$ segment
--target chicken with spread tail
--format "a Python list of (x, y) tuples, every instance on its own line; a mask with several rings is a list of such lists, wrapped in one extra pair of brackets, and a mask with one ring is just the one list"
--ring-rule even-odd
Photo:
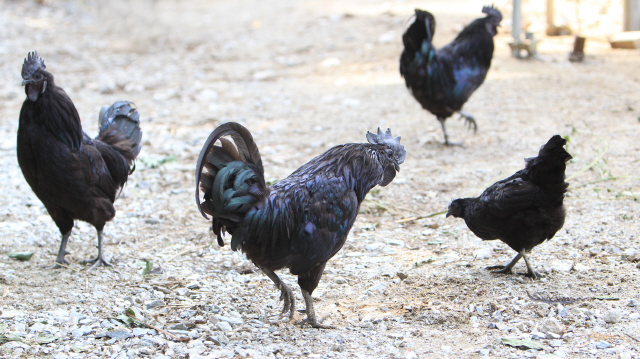
[(432, 43), (436, 25), (434, 16), (429, 12), (415, 9), (415, 20), (402, 36), (404, 48), (400, 58), (400, 73), (404, 77), (406, 86), (423, 108), (436, 116), (441, 125), (444, 135), (445, 145), (459, 144), (450, 141), (445, 126), (446, 119), (458, 112), (465, 120), (469, 128), (477, 129), (476, 121), (472, 115), (461, 110), (463, 106), (484, 81), (490, 67), (494, 50), (493, 38), (502, 19), (501, 12), (492, 6), (486, 6), (481, 10), (487, 16), (475, 20), (464, 28), (451, 43), (437, 50)]
[(307, 318), (302, 322), (318, 328), (331, 328), (318, 322), (311, 295), (319, 282), (326, 264), (342, 247), (356, 219), (360, 205), (369, 191), (377, 185), (386, 186), (393, 180), (405, 158), (404, 146), (400, 145), (400, 137), (393, 137), (390, 131), (367, 134), (368, 143), (353, 143), (336, 146), (308, 162), (286, 178), (270, 186), (265, 184), (263, 164), (258, 148), (248, 130), (238, 123), (225, 123), (211, 133), (199, 156), (196, 169), (196, 202), (204, 218), (212, 217), (212, 231), (216, 234), (219, 246), (225, 245), (222, 236), (225, 231), (231, 235), (231, 248), (242, 252), (275, 283), (284, 302), (283, 314), (288, 312), (292, 320), (295, 310), (295, 298), (291, 289), (273, 272), (287, 267), (297, 277), (305, 301)]
[(65, 258), (67, 243), (76, 219), (92, 224), (97, 229), (98, 245), (97, 258), (84, 261), (93, 268), (102, 265), (112, 265), (104, 258), (103, 241), (103, 229), (106, 222), (115, 217), (114, 201), (135, 167), (134, 162), (141, 149), (140, 143), (142, 135), (139, 125), (139, 114), (132, 102), (120, 101), (100, 111), (98, 136), (93, 140), (83, 132), (79, 115), (73, 103), (64, 90), (56, 85), (53, 74), (45, 70), (44, 62), (37, 52), (29, 53), (22, 66), (22, 75), (26, 96), (20, 112), (17, 140), (17, 152), (18, 162), (26, 180), (60, 230), (62, 237), (54, 268), (70, 264)]
[(565, 180), (566, 164), (572, 157), (565, 149), (566, 140), (556, 134), (541, 148), (537, 157), (527, 158), (525, 168), (517, 172), (513, 175), (490, 186), (478, 198), (463, 198), (452, 201), (448, 209), (447, 217), (452, 216), (463, 219), (472, 232), (483, 240), (501, 240), (518, 253), (512, 261), (505, 266), (495, 266), (488, 269), (499, 269), (499, 272), (509, 274), (520, 259), (524, 258), (528, 271), (527, 276), (537, 278), (538, 274), (534, 271), (527, 255), (534, 247), (553, 237), (563, 226), (566, 214), (563, 199), (569, 185)]

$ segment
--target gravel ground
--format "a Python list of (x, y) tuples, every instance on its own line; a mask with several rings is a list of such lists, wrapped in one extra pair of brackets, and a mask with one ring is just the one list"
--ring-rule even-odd
[[(585, 63), (573, 64), (566, 61), (572, 37), (544, 38), (538, 60), (517, 61), (508, 56), (508, 23), (497, 38), (493, 66), (485, 83), (464, 108), (475, 115), (480, 127), (476, 136), (454, 117), (447, 122), (452, 139), (465, 141), (464, 148), (443, 148), (439, 123), (410, 97), (397, 70), (401, 34), (414, 7), (428, 5), (410, 1), (171, 1), (114, 2), (45, 0), (43, 4), (24, 1), (0, 2), (0, 72), (4, 80), (0, 88), (0, 170), (4, 179), (0, 184), (0, 287), (0, 357), (191, 357), (310, 357), (460, 358), (475, 357), (595, 357), (634, 358), (640, 356), (640, 250), (638, 225), (640, 108), (639, 51), (612, 51), (605, 40), (606, 31), (585, 23), (590, 35)], [(280, 317), (279, 291), (240, 254), (217, 246), (194, 203), (194, 165), (204, 139), (220, 122), (239, 121), (251, 130), (262, 152), (267, 179), (281, 179), (317, 154), (339, 143), (365, 141), (365, 131), (387, 126), (402, 137), (408, 156), (397, 179), (387, 187), (370, 192), (345, 247), (330, 262), (315, 294), (318, 314), (338, 330), (303, 329)], [(96, 135), (99, 106), (121, 99), (135, 101), (143, 118), (143, 147), (138, 166), (116, 204), (117, 217), (105, 227), (106, 250), (116, 267), (88, 272), (78, 261), (95, 255), (95, 231), (85, 223), (77, 223), (69, 244), (71, 267), (51, 271), (59, 243), (59, 231), (24, 180), (16, 161), (15, 144), (19, 110), (24, 97), (19, 68), (28, 51), (36, 49), (75, 103), (88, 133)], [(568, 214), (565, 226), (553, 240), (534, 249), (530, 259), (544, 277), (536, 282), (520, 275), (503, 276), (489, 273), (484, 267), (509, 261), (515, 253), (502, 243), (479, 241), (460, 220), (427, 215), (444, 210), (453, 198), (477, 195), (490, 184), (513, 173), (555, 133), (569, 137), (571, 187), (565, 202)], [(481, 2), (433, 0), (429, 6), (438, 19), (437, 45), (446, 44), (463, 24), (480, 15)], [(9, 252), (36, 252), (29, 261), (21, 262), (4, 255)], [(294, 277), (282, 271), (281, 277), (295, 289), (299, 304), (303, 302)], [(552, 298), (573, 302), (550, 305), (532, 298)], [(128, 322), (127, 310), (140, 320), (155, 327)], [(154, 274), (142, 275), (148, 262)], [(620, 10), (610, 3), (611, 15)], [(506, 0), (496, 4), (508, 10)]]

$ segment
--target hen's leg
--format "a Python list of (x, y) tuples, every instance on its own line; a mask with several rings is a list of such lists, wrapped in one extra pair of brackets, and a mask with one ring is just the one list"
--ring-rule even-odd
[(475, 134), (476, 133), (477, 133), (478, 126), (474, 118), (470, 113), (463, 111), (459, 111), (459, 114), (462, 116), (460, 117), (465, 119), (465, 123), (468, 127), (468, 129), (474, 128), (473, 129)]
[(518, 261), (522, 258), (523, 254), (522, 253), (518, 253), (513, 259), (512, 261), (505, 266), (500, 265), (496, 266), (492, 266), (485, 268), (491, 270), (498, 269), (500, 270), (494, 271), (493, 272), (493, 273), (512, 274), (512, 269)]
[(307, 318), (299, 323), (301, 325), (307, 323), (311, 326), (316, 328), (333, 329), (336, 327), (321, 324), (317, 319), (314, 309), (313, 301), (311, 294), (315, 288), (316, 288), (323, 273), (326, 263), (324, 263), (313, 268), (311, 271), (298, 275), (298, 283), (305, 301)]
[(93, 259), (84, 260), (80, 263), (85, 264), (92, 264), (92, 266), (87, 270), (90, 271), (99, 266), (107, 266), (111, 267), (112, 265), (104, 258), (103, 247), (103, 239), (102, 241), (103, 234), (102, 230), (98, 230), (98, 250), (99, 252), (97, 257)]
[(307, 323), (311, 326), (315, 328), (328, 329), (335, 329), (335, 326), (324, 325), (317, 321), (313, 303), (313, 299), (308, 291), (301, 289), (301, 291), (305, 301), (307, 318), (299, 323), (300, 325)]
[(65, 250), (71, 233), (71, 230), (66, 233), (62, 234), (62, 237), (60, 246), (58, 254), (55, 263), (51, 268), (54, 269), (61, 268), (61, 265), (65, 265), (67, 266), (71, 264), (65, 259), (65, 255), (70, 253)]
[(445, 122), (446, 118), (442, 117), (437, 117), (437, 118), (441, 125), (443, 132), (445, 141), (444, 142), (445, 145), (448, 146), (453, 146), (455, 145), (460, 146), (463, 144), (460, 142), (453, 142), (449, 141), (449, 137), (447, 131), (446, 132)]
[(292, 319), (295, 311), (295, 298), (290, 287), (285, 284), (274, 272), (264, 267), (258, 266), (258, 268), (272, 280), (276, 286), (281, 292), (280, 300), (284, 300), (284, 304), (282, 314), (289, 312), (289, 319)]
[(526, 251), (527, 250), (523, 249), (521, 251), (522, 258), (523, 256), (528, 270), (527, 276), (530, 277), (532, 277), (534, 279), (538, 279), (540, 276), (540, 274), (534, 271), (532, 266), (529, 261), (526, 255)]

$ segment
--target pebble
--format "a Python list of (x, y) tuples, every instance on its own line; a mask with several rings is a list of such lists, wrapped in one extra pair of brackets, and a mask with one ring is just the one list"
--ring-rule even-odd
[(152, 301), (145, 303), (146, 309), (151, 309), (162, 306), (165, 306), (166, 304), (164, 301), (160, 300), (156, 300)]
[(635, 320), (640, 319), (640, 313), (634, 312), (636, 313), (631, 313), (628, 318), (630, 319), (628, 320)]
[(219, 331), (220, 330), (225, 332), (232, 331), (232, 327), (231, 326), (228, 322), (224, 321), (219, 321), (216, 325)]
[(603, 340), (597, 341), (599, 342), (594, 343), (595, 348), (600, 349), (606, 349), (611, 347), (612, 345), (608, 342)]
[(492, 257), (493, 255), (493, 249), (490, 247), (484, 247), (482, 248), (477, 250), (473, 252), (473, 256), (478, 259), (488, 259)]
[(636, 307), (637, 305), (637, 301), (635, 299), (631, 299), (628, 303), (627, 306), (630, 307)]
[(609, 310), (604, 314), (603, 319), (606, 323), (613, 324), (618, 323), (621, 319), (621, 313), (615, 310)]
[(115, 330), (109, 331), (105, 334), (109, 337), (113, 339), (118, 339), (118, 340), (122, 339), (126, 339), (132, 336), (132, 334), (129, 330), (121, 329), (119, 330)]
[(558, 322), (555, 318), (550, 318), (545, 321), (542, 326), (541, 331), (545, 334), (553, 333), (554, 334), (561, 334), (565, 330), (564, 329), (563, 325)]

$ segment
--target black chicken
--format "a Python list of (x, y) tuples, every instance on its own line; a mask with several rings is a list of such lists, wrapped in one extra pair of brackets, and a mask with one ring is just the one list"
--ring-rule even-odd
[(83, 262), (92, 264), (90, 270), (100, 265), (111, 265), (104, 259), (102, 233), (105, 223), (115, 216), (114, 202), (117, 194), (135, 168), (134, 161), (140, 150), (141, 131), (139, 125), (139, 114), (131, 102), (116, 102), (110, 108), (102, 107), (99, 120), (100, 130), (96, 139), (91, 139), (83, 132), (79, 115), (73, 103), (64, 90), (55, 84), (53, 75), (45, 70), (45, 64), (36, 52), (30, 53), (22, 66), (22, 77), (27, 97), (20, 112), (17, 145), (18, 162), (26, 180), (45, 207), (62, 234), (62, 239), (54, 268), (58, 268), (60, 264), (68, 265), (66, 246), (76, 218), (89, 223), (96, 228), (98, 235), (98, 257)]
[[(327, 262), (341, 249), (356, 218), (359, 207), (368, 192), (377, 185), (386, 186), (392, 181), (405, 157), (404, 147), (400, 143), (400, 137), (392, 137), (390, 132), (367, 133), (368, 144), (347, 144), (336, 146), (302, 166), (288, 177), (268, 187), (265, 183), (263, 167), (259, 151), (249, 131), (238, 123), (225, 123), (211, 133), (199, 156), (196, 169), (196, 199), (199, 209), (205, 218), (209, 215), (213, 216), (212, 230), (216, 234), (219, 245), (223, 246), (222, 234), (226, 231), (232, 235), (231, 246), (233, 250), (239, 249), (270, 278), (281, 291), (284, 304), (282, 313), (289, 312), (292, 319), (295, 311), (295, 300), (291, 290), (273, 271), (287, 267), (292, 274), (298, 276), (298, 282), (305, 300), (307, 319), (303, 321), (314, 327), (327, 328), (316, 320), (311, 294), (318, 284)], [(199, 188), (204, 192), (204, 199), (201, 204)], [(223, 137), (230, 136), (233, 142)], [(220, 147), (214, 144), (220, 140)]]
[(472, 115), (461, 110), (471, 95), (483, 82), (490, 67), (494, 49), (493, 38), (503, 17), (497, 8), (484, 6), (482, 11), (487, 17), (477, 19), (463, 29), (452, 42), (438, 50), (432, 44), (435, 28), (435, 18), (430, 12), (415, 9), (415, 20), (403, 35), (404, 50), (400, 58), (400, 72), (412, 94), (422, 107), (436, 116), (442, 127), (446, 145), (451, 145), (445, 126), (445, 120), (457, 111), (470, 127), (477, 131), (477, 124)]
[(516, 257), (505, 266), (495, 266), (488, 269), (500, 269), (499, 273), (510, 273), (515, 264), (523, 257), (528, 268), (528, 276), (537, 277), (526, 255), (534, 247), (553, 237), (558, 230), (562, 228), (566, 216), (563, 199), (569, 185), (565, 180), (566, 163), (573, 157), (563, 148), (567, 141), (556, 134), (541, 148), (537, 157), (525, 159), (526, 163), (525, 169), (518, 171), (513, 175), (490, 186), (477, 198), (468, 198), (456, 199), (450, 204), (447, 215), (464, 219), (470, 230), (483, 240), (501, 240), (518, 253)]

